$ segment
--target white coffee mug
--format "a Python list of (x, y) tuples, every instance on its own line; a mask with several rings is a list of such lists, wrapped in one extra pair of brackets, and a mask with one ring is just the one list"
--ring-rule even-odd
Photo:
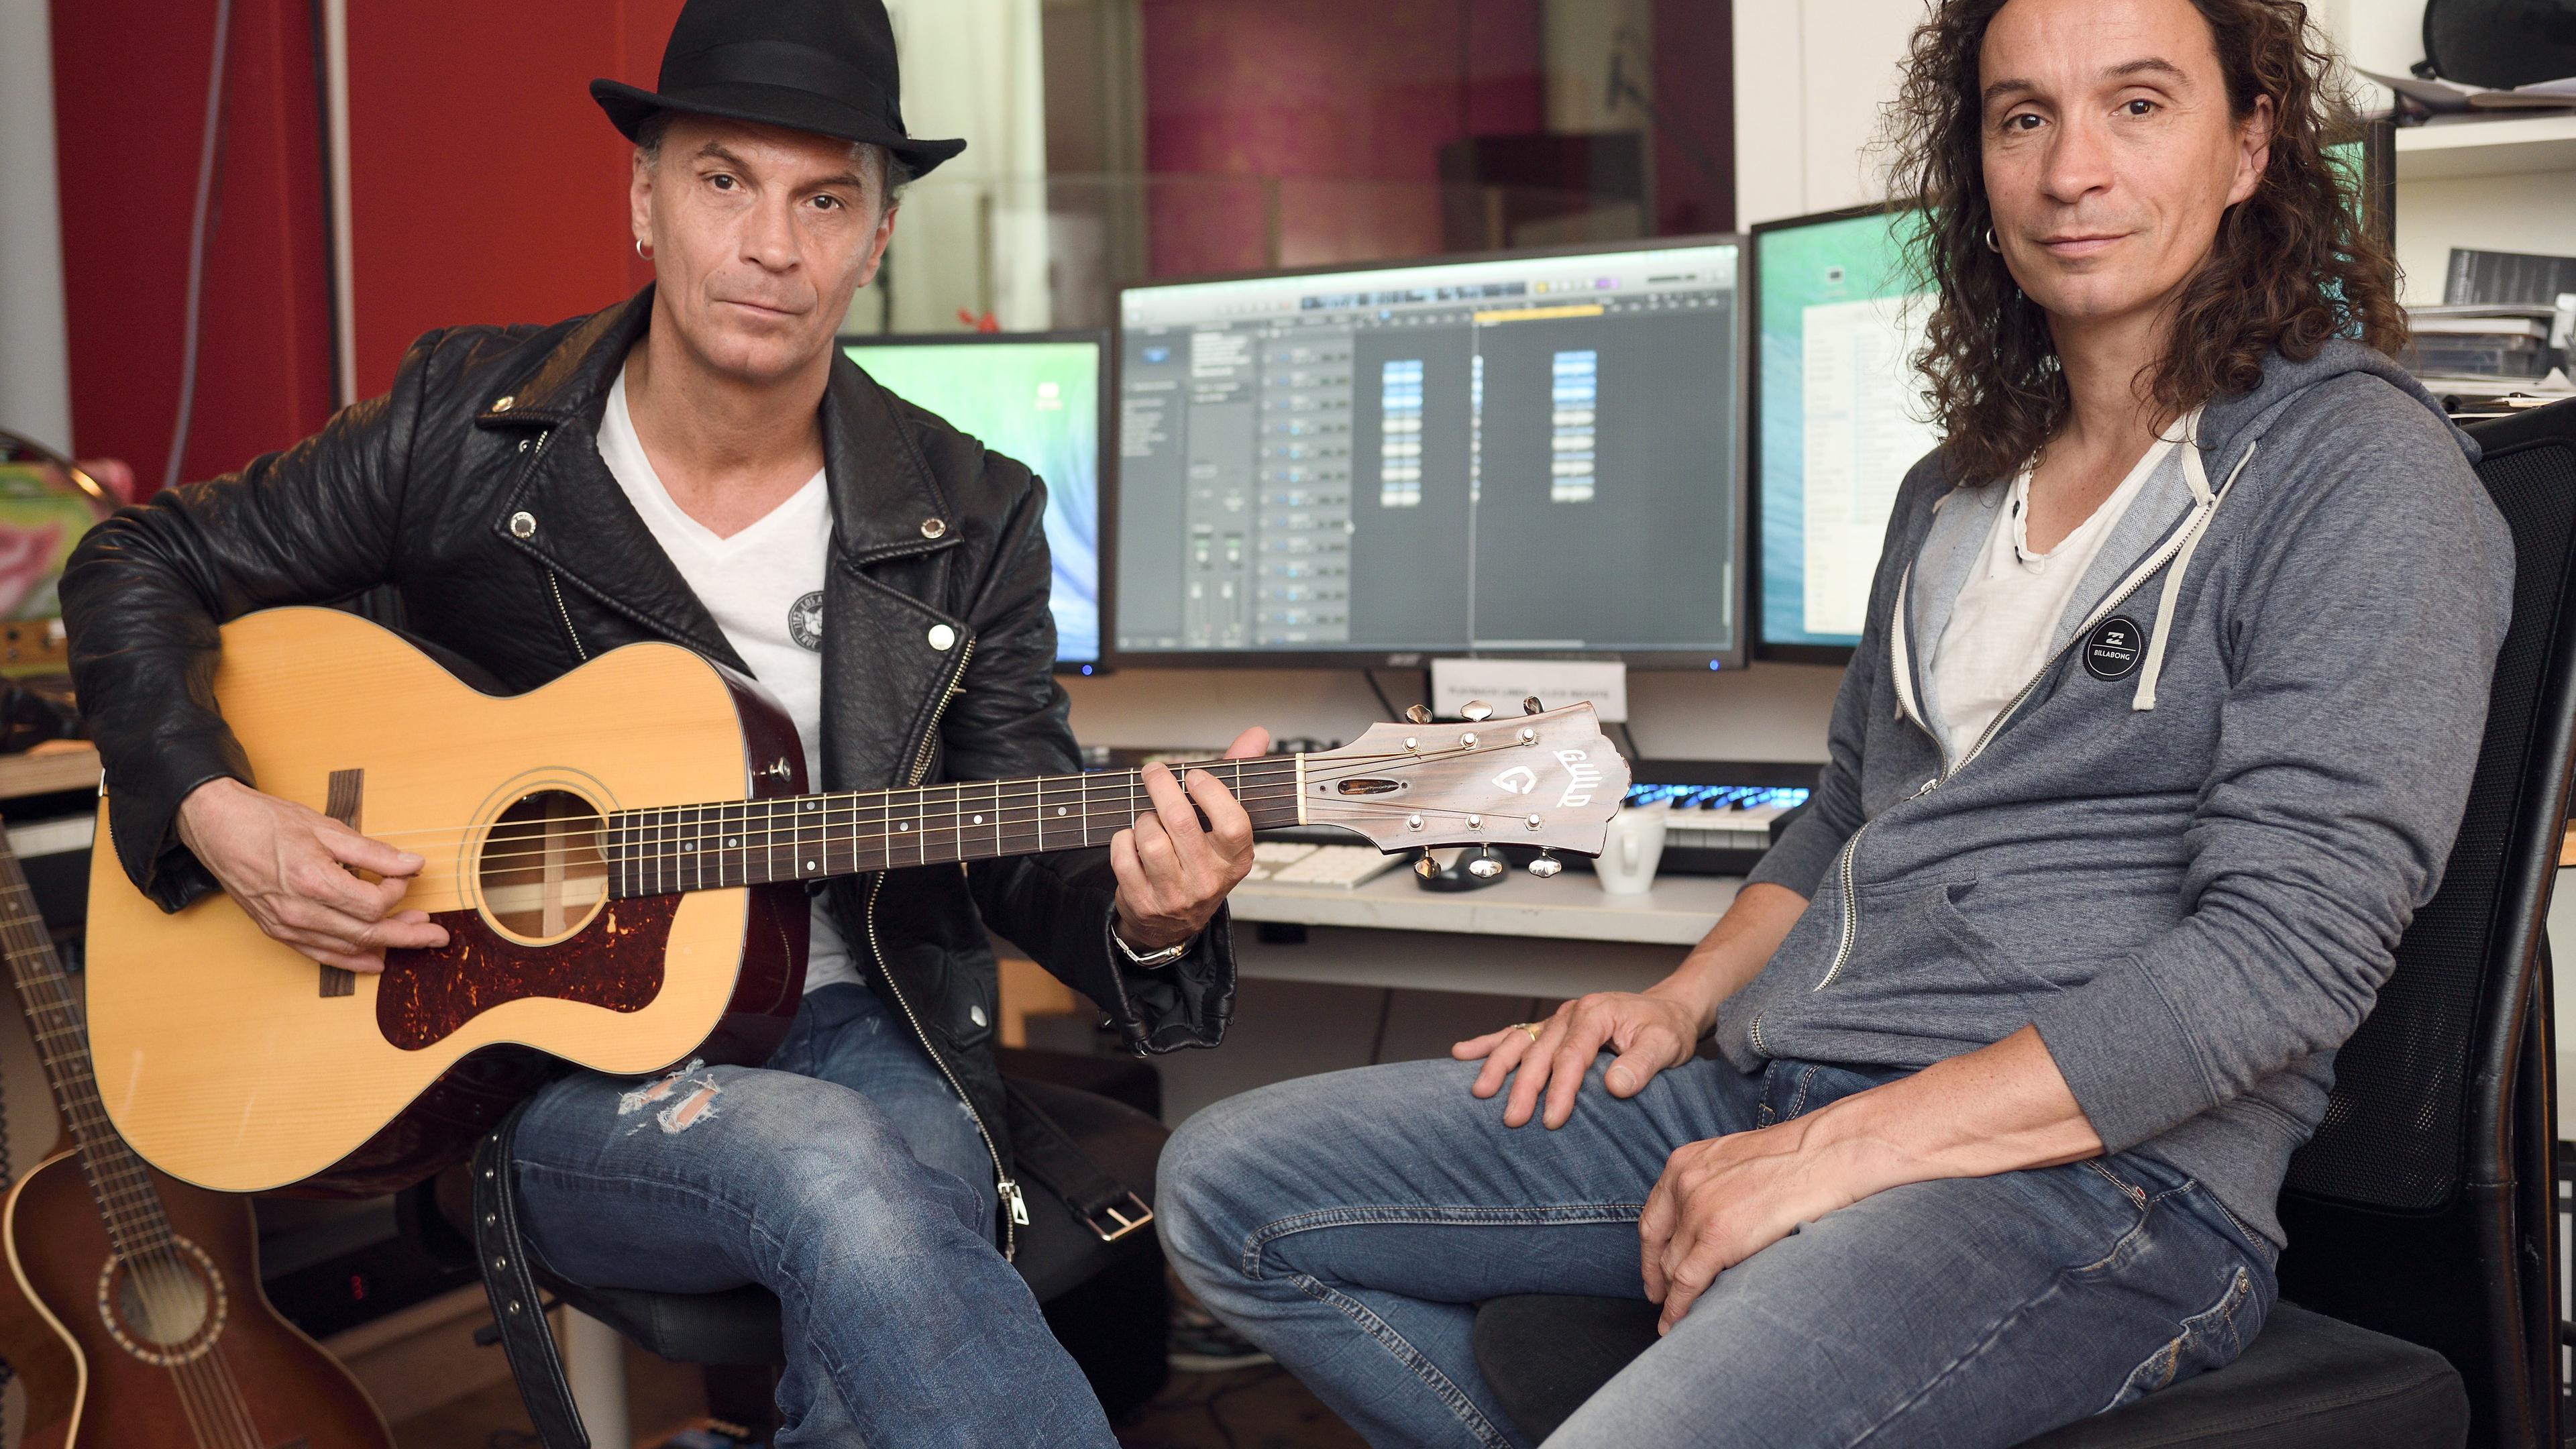
[(1665, 841), (1669, 811), (1668, 803), (1659, 801), (1648, 807), (1623, 806), (1608, 825), (1603, 853), (1593, 864), (1602, 890), (1611, 895), (1642, 895), (1651, 889)]

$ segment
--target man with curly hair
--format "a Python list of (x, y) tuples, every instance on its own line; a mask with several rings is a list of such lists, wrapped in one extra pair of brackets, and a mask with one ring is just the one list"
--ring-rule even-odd
[(2511, 542), (2472, 471), (2476, 448), (2388, 355), (2404, 338), (2387, 259), (2350, 221), (2345, 183), (2321, 157), (2332, 66), (2295, 0), (1939, 0), (1916, 36), (1893, 117), (1900, 194), (1926, 202), (1916, 248), (1936, 294), (1920, 365), (1944, 442), (1902, 480), (1812, 810), (1771, 852), (1711, 934), (1651, 990), (1593, 995), (1457, 1046), (1455, 1057), (1293, 1082), (1221, 1103), (1182, 1128), (1163, 1163), (1165, 1242), (1203, 1301), (1304, 1378), (1375, 1445), (1521, 1445), (1469, 1350), (1475, 1302), (1518, 1292), (1639, 1296), (1661, 1303), (1663, 1337), (1562, 1426), (1551, 1446), (2010, 1444), (2232, 1360), (2273, 1305), (2285, 1168), (2325, 1112), (2335, 1052), (2369, 1011), (2412, 913), (2431, 897), (2460, 820), (2510, 600)]

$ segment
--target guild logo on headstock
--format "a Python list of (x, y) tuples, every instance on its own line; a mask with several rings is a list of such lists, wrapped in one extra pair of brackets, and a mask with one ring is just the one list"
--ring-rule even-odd
[(1558, 808), (1573, 808), (1590, 805), (1593, 791), (1603, 783), (1603, 773), (1588, 761), (1588, 751), (1561, 749), (1555, 752), (1555, 758), (1569, 771), (1570, 782), (1558, 802)]
[(1505, 791), (1517, 795), (1527, 795), (1534, 791), (1538, 783), (1536, 774), (1526, 766), (1515, 766), (1494, 778), (1492, 784)]

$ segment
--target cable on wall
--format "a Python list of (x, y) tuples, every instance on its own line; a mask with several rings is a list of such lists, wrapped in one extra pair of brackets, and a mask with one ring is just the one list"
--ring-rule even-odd
[(162, 486), (175, 487), (181, 480), (185, 448), (191, 421), (196, 383), (206, 255), (221, 139), (226, 67), (232, 0), (217, 0), (204, 127), (191, 225), (184, 322), (182, 366), (177, 416)]

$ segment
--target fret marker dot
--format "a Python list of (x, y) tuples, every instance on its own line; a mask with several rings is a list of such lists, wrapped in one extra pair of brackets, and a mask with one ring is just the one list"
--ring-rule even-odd
[(805, 868), (810, 871), (817, 869), (816, 863), (808, 860), (805, 864)]
[(1062, 816), (1068, 813), (1066, 807), (1058, 806), (1057, 815)]
[(972, 817), (970, 823), (978, 825), (983, 824), (983, 817), (979, 814)]

